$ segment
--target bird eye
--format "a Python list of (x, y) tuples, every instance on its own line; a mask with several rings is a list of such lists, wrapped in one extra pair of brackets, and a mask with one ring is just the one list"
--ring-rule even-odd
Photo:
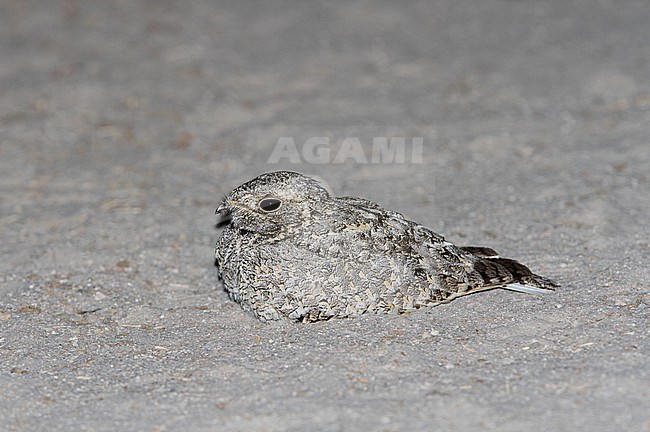
[(271, 212), (275, 211), (281, 207), (282, 201), (276, 198), (268, 197), (261, 200), (258, 205), (259, 205), (260, 209), (266, 212)]

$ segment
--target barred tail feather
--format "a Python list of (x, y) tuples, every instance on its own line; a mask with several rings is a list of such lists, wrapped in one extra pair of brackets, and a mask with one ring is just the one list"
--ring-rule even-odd
[(491, 286), (497, 288), (502, 288), (514, 291), (532, 294), (540, 294), (555, 290), (559, 285), (551, 280), (535, 274), (526, 266), (512, 259), (500, 258), (484, 258), (475, 263), (475, 268), (483, 278), (484, 286)]

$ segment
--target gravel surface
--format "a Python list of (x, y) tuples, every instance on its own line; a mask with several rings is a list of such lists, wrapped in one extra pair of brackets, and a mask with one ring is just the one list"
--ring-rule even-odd
[[(650, 50), (650, 10), (645, 1), (330, 1), (326, 2), (21, 1), (0, 1), (0, 431), (300, 431), (376, 430), (623, 431), (650, 430), (649, 294)], [(212, 250), (218, 233), (214, 211), (223, 193), (260, 172), (289, 168), (323, 177), (338, 194), (367, 197), (441, 232), (453, 243), (490, 246), (564, 285), (557, 293), (540, 297), (501, 291), (487, 292), (403, 316), (371, 316), (313, 324), (262, 324), (241, 310), (220, 288)], [(420, 160), (407, 153), (404, 163), (359, 163), (351, 157), (333, 164), (347, 137), (355, 137), (369, 156), (374, 136), (401, 136), (424, 141)], [(304, 144), (311, 137), (328, 137), (332, 163), (318, 163)], [(294, 138), (299, 155), (271, 158), (282, 137)]]

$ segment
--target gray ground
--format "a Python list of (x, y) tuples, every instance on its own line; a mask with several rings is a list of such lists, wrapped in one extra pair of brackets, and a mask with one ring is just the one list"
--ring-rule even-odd
[[(4, 1), (0, 1), (0, 430), (280, 431), (409, 430), (592, 431), (650, 430), (648, 315), (650, 72), (650, 9), (645, 1), (538, 1), (334, 2)], [(559, 292), (541, 297), (498, 291), (461, 298), (449, 304), (403, 316), (372, 316), (314, 324), (260, 324), (227, 299), (218, 282), (212, 256), (216, 235), (214, 210), (224, 192), (261, 172), (285, 168), (321, 175), (339, 194), (365, 196), (434, 228), (456, 243), (487, 245), (564, 284)], [(370, 137), (392, 134), (424, 137), (423, 163), (362, 164), (267, 163), (279, 136), (294, 136), (299, 149), (309, 136), (330, 136), (334, 154), (342, 137), (357, 136), (370, 153)]]

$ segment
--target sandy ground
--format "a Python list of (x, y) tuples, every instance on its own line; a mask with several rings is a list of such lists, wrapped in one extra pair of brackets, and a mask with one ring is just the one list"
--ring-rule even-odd
[[(404, 430), (650, 431), (648, 312), (650, 125), (650, 12), (645, 1), (525, 1), (338, 2), (2, 1), (0, 14), (0, 430), (5, 431), (293, 431)], [(488, 245), (563, 283), (561, 291), (541, 297), (498, 291), (463, 298), (442, 306), (402, 316), (372, 316), (314, 324), (259, 324), (221, 291), (213, 261), (213, 245), (218, 235), (214, 210), (224, 192), (262, 172), (286, 168), (322, 176), (338, 194), (367, 197), (435, 229), (454, 243)], [(370, 156), (373, 136), (401, 136), (423, 138), (421, 161), (406, 154), (404, 163), (332, 163), (345, 137), (356, 137)], [(308, 153), (269, 161), (281, 137), (292, 137), (300, 153), (307, 138), (329, 137), (330, 163), (315, 163)]]

